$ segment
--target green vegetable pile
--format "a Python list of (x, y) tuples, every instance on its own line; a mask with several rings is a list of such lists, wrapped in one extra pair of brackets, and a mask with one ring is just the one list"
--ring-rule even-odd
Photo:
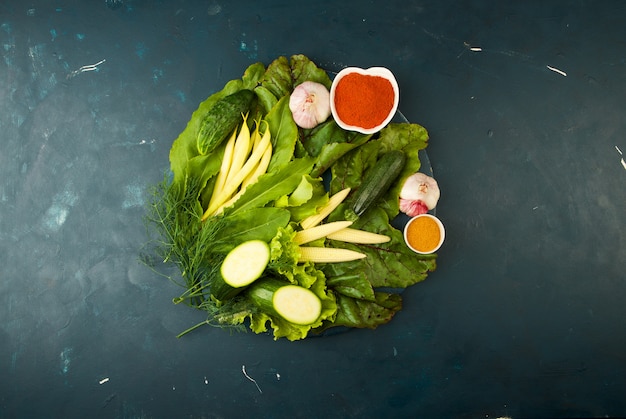
[[(151, 238), (144, 259), (153, 269), (181, 286), (184, 291), (172, 301), (205, 311), (208, 319), (182, 332), (179, 336), (206, 324), (264, 333), (272, 328), (274, 338), (302, 339), (334, 327), (373, 328), (390, 321), (402, 306), (401, 290), (425, 279), (436, 267), (436, 255), (416, 255), (405, 244), (401, 232), (389, 223), (399, 214), (398, 199), (403, 180), (420, 169), (418, 151), (427, 147), (428, 133), (422, 126), (410, 123), (392, 123), (376, 134), (366, 135), (341, 129), (331, 117), (313, 129), (298, 128), (288, 105), (293, 88), (306, 81), (318, 82), (330, 89), (331, 81), (328, 73), (301, 54), (289, 57), (280, 57), (266, 67), (260, 62), (248, 67), (241, 78), (232, 80), (200, 104), (170, 150), (170, 170), (154, 189), (145, 217)], [(352, 209), (353, 193), (328, 216), (327, 221), (351, 220), (352, 227), (388, 236), (392, 239), (384, 244), (355, 244), (319, 239), (312, 246), (337, 247), (355, 250), (366, 255), (363, 259), (334, 263), (317, 263), (299, 260), (298, 247), (293, 240), (302, 220), (317, 213), (333, 194), (346, 188), (357, 191), (365, 175), (386, 152), (400, 149), (406, 157), (406, 162), (397, 180), (374, 205), (359, 216)], [(271, 133), (272, 156), (267, 171), (245, 190), (237, 200), (221, 212), (203, 220), (221, 165), (227, 142), (204, 142), (207, 121), (229, 124), (224, 133), (232, 131), (232, 118), (225, 114), (222, 121), (213, 106), (222, 99), (242, 90), (253, 91), (252, 100), (246, 104), (248, 125), (262, 120)], [(249, 293), (242, 292), (223, 302), (211, 296), (211, 287), (220, 273), (220, 267), (227, 254), (238, 245), (251, 240), (259, 240), (269, 244), (271, 256), (262, 278), (300, 286), (313, 292), (321, 301), (321, 314), (315, 322), (305, 325), (292, 323), (252, 302)], [(176, 266), (172, 275), (170, 265)]]

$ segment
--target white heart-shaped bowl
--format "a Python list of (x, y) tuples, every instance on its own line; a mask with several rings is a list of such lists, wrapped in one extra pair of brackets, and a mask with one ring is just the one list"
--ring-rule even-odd
[[(334, 119), (339, 126), (345, 130), (356, 131), (365, 134), (372, 134), (378, 132), (388, 124), (392, 119), (397, 111), (399, 100), (399, 87), (394, 75), (389, 69), (382, 67), (373, 67), (366, 69), (355, 67), (347, 67), (340, 71), (335, 77), (331, 86), (330, 97), (331, 112)], [(389, 82), (393, 90), (393, 103), (386, 117), (375, 126), (371, 127), (363, 127), (347, 123), (342, 120), (342, 116), (337, 112), (336, 101), (336, 93), (337, 87), (345, 76), (355, 73), (366, 76), (383, 78)], [(367, 101), (357, 103), (360, 107), (367, 105)], [(371, 96), (372, 92), (367, 91), (362, 94)], [(368, 109), (363, 109), (363, 112), (368, 112)]]

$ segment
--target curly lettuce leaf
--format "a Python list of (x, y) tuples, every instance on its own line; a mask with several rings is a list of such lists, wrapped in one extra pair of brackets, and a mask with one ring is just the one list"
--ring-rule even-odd
[(299, 247), (293, 241), (295, 235), (295, 231), (291, 225), (284, 228), (279, 228), (278, 232), (270, 243), (270, 258), (269, 269), (294, 284), (299, 285), (305, 288), (309, 288), (321, 278), (319, 277), (324, 277), (322, 271), (318, 270), (314, 264), (310, 262), (304, 263), (298, 263), (300, 255)]
[(325, 282), (325, 277), (321, 271), (317, 271), (316, 278), (309, 289), (320, 299), (322, 306), (320, 317), (311, 325), (296, 325), (278, 316), (260, 311), (253, 302), (249, 301), (245, 292), (221, 309), (214, 315), (209, 317), (208, 323), (212, 324), (216, 322), (221, 325), (238, 326), (249, 320), (249, 329), (258, 334), (265, 333), (271, 328), (273, 332), (274, 340), (284, 337), (291, 341), (304, 339), (313, 331), (322, 327), (327, 323), (332, 325), (338, 313), (337, 301), (333, 293), (328, 291)]
[(320, 317), (315, 323), (308, 325), (296, 325), (280, 317), (267, 314), (268, 313), (256, 313), (250, 314), (250, 329), (256, 333), (263, 333), (268, 331), (267, 324), (273, 329), (274, 340), (284, 337), (291, 341), (303, 339), (307, 337), (310, 331), (320, 327), (326, 322), (333, 324), (338, 313), (338, 308), (336, 300), (333, 294), (327, 291), (324, 276), (319, 270), (318, 277), (309, 289), (315, 293), (321, 301), (322, 305), (322, 309)]

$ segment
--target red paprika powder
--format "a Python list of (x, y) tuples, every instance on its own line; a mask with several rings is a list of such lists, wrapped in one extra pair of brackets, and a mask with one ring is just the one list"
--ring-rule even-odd
[(373, 128), (383, 123), (393, 108), (395, 97), (393, 86), (390, 81), (383, 77), (367, 75), (356, 73), (349, 73), (339, 80), (335, 90), (335, 107), (338, 117), (346, 124), (366, 129)]

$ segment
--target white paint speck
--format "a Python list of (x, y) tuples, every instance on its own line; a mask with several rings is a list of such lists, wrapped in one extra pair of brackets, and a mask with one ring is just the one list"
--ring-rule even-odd
[(393, 355), (395, 358), (398, 354), (397, 348), (394, 346), (393, 349)]
[(109, 380), (108, 376), (107, 378), (101, 379), (99, 382), (100, 385), (107, 383)]
[(205, 375), (204, 380), (205, 385), (208, 385), (209, 382), (206, 376)]

